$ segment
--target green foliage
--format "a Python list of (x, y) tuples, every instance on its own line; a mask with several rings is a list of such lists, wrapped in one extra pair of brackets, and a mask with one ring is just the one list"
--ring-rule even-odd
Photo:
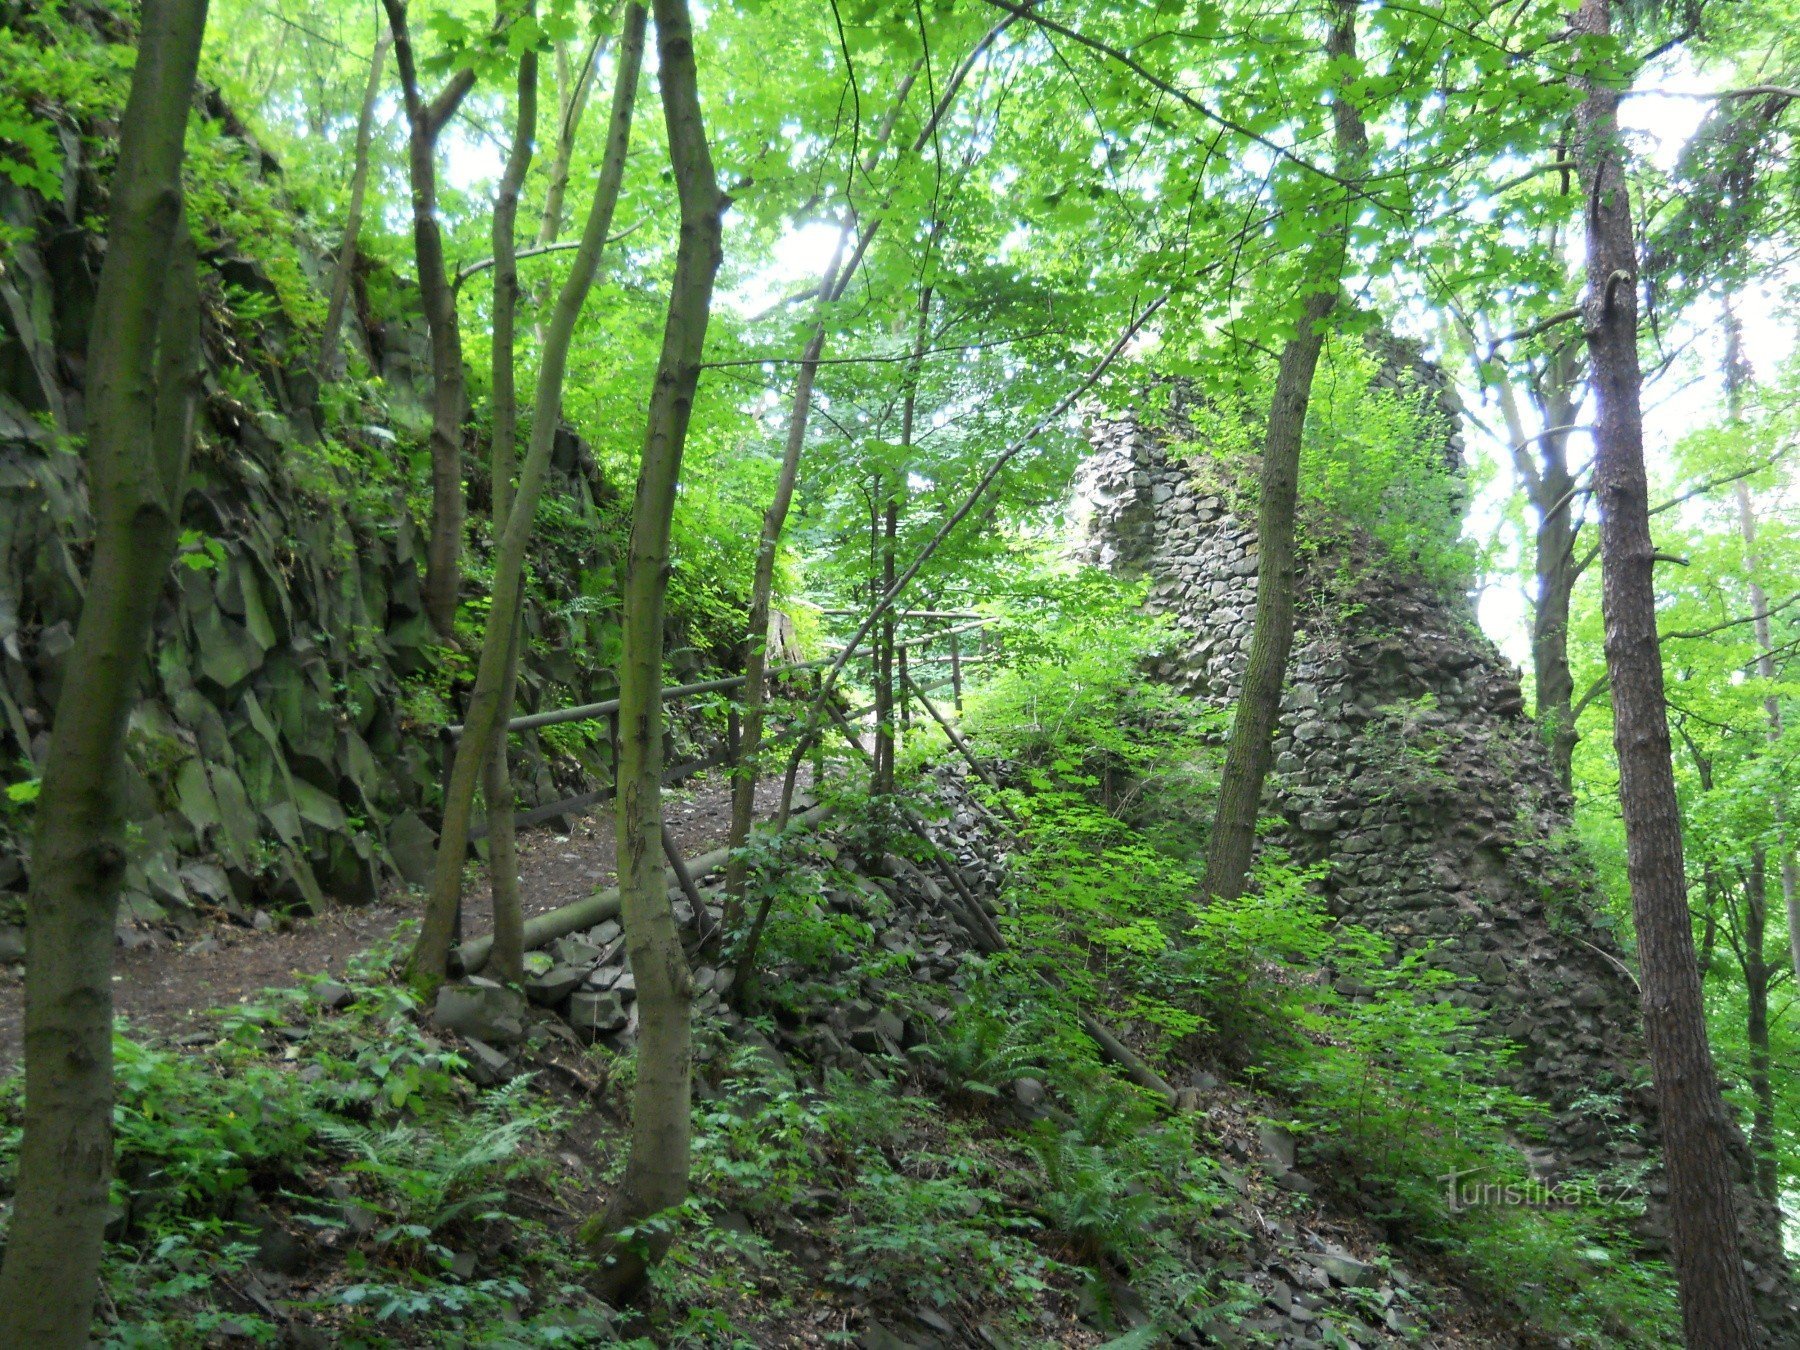
[(122, 108), (132, 53), (125, 45), (98, 40), (90, 27), (70, 17), (61, 6), (51, 5), (13, 16), (0, 32), (0, 176), (54, 201), (64, 196), (66, 165), (65, 134), (85, 151), (73, 126), (84, 119), (114, 116)]
[(1346, 544), (1340, 533), (1342, 522), (1368, 533), (1386, 552), (1380, 566), (1419, 576), (1450, 594), (1461, 594), (1473, 579), (1473, 552), (1460, 533), (1467, 488), (1456, 467), (1445, 463), (1445, 443), (1455, 430), (1438, 404), (1438, 391), (1422, 383), (1410, 364), (1390, 368), (1412, 354), (1399, 344), (1385, 351), (1359, 341), (1334, 343), (1315, 383), (1301, 468), (1302, 492), (1322, 510), (1306, 526), (1308, 542), (1317, 547)]
[(1007, 799), (1019, 812), (1085, 814), (1084, 803), (1092, 796), (1105, 816), (1068, 824), (1079, 831), (1125, 837), (1105, 821), (1139, 827), (1156, 846), (1194, 858), (1204, 847), (1206, 792), (1215, 780), (1201, 745), (1224, 718), (1198, 709), (1146, 675), (1145, 668), (1169, 643), (1168, 627), (1137, 608), (1141, 595), (1085, 568), (1065, 586), (1048, 590), (1061, 604), (1002, 623), (997, 635), (1008, 651), (1008, 666), (970, 699), (967, 729), (994, 753), (1015, 764), (1023, 791)]
[(971, 1002), (941, 1028), (938, 1037), (918, 1050), (919, 1056), (937, 1065), (954, 1094), (996, 1099), (1019, 1078), (1045, 1072), (1039, 1064), (1043, 1046), (1018, 1019), (1004, 1017)]
[[(465, 1280), (454, 1273), (456, 1253), (503, 1232), (513, 1242), (528, 1238), (528, 1226), (508, 1213), (508, 1191), (536, 1175), (530, 1144), (556, 1124), (525, 1078), (489, 1094), (476, 1094), (458, 1071), (462, 1062), (419, 1028), (416, 1009), (404, 987), (367, 981), (379, 967), (370, 965), (352, 983), (353, 1003), (333, 1015), (317, 1003), (316, 986), (272, 992), (217, 1017), (218, 1040), (202, 1049), (167, 1050), (120, 1035), (116, 1040), (115, 1203), (130, 1219), (103, 1272), (120, 1317), (104, 1343), (122, 1348), (202, 1345), (208, 1336), (231, 1334), (273, 1345), (277, 1328), (257, 1317), (220, 1311), (217, 1282), (242, 1269), (257, 1254), (259, 1215), (286, 1211), (289, 1223), (342, 1255), (353, 1282), (326, 1290), (315, 1303), (346, 1336), (376, 1335), (385, 1328), (432, 1336), (500, 1317), (525, 1291), (517, 1273)], [(18, 1142), (20, 1083), (15, 1077), (0, 1100), (0, 1163), (9, 1168)]]
[[(1005, 921), (1018, 949), (1086, 1006), (1107, 1008), (1115, 1027), (1152, 1054), (1197, 1049), (1253, 1078), (1283, 1101), (1284, 1121), (1304, 1138), (1317, 1170), (1407, 1240), (1446, 1252), (1479, 1288), (1508, 1299), (1536, 1324), (1584, 1344), (1653, 1343), (1668, 1330), (1671, 1290), (1666, 1271), (1614, 1262), (1631, 1208), (1591, 1202), (1621, 1192), (1619, 1177), (1572, 1183), (1588, 1202), (1552, 1209), (1451, 1204), (1445, 1178), (1458, 1173), (1519, 1187), (1531, 1174), (1515, 1140), (1531, 1137), (1540, 1110), (1504, 1086), (1509, 1050), (1490, 1036), (1428, 947), (1398, 953), (1388, 938), (1331, 917), (1316, 891), (1323, 868), (1297, 869), (1267, 848), (1246, 896), (1196, 909), (1197, 867), (1168, 824), (1205, 812), (1206, 775), (1170, 761), (1205, 753), (1196, 736), (1132, 734), (1148, 715), (1179, 719), (1178, 711), (1141, 702), (1135, 655), (1103, 622), (1066, 638), (1067, 661), (1034, 663), (999, 679), (970, 716), (983, 747), (1000, 751), (1031, 790), (1010, 797), (1025, 823), (1026, 850), (1015, 869)], [(1104, 1109), (1071, 1130), (1040, 1126), (1039, 1158), (1056, 1175), (1053, 1227), (1069, 1233), (1087, 1260), (1128, 1252), (1133, 1233), (1156, 1230), (1156, 1202), (1105, 1179), (1106, 1119)], [(963, 1010), (928, 1052), (955, 1075), (981, 1078), (972, 1065), (998, 1060), (988, 1079), (1005, 1078), (1009, 1033), (1069, 1102), (1096, 1099), (1093, 1058), (1041, 1024)], [(1443, 773), (1435, 710), (1424, 702), (1392, 708), (1394, 760), (1382, 778), (1406, 797), (1429, 796)], [(978, 996), (976, 1008), (1053, 1007), (1044, 988), (1008, 983)], [(1146, 799), (1093, 770), (1103, 753), (1135, 775), (1157, 775), (1163, 794)], [(1133, 800), (1135, 818), (1108, 804)]]

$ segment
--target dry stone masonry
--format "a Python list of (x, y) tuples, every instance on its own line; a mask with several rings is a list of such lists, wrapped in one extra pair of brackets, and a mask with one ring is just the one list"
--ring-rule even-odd
[[(1548, 1136), (1536, 1159), (1550, 1175), (1633, 1169), (1654, 1155), (1654, 1105), (1631, 969), (1599, 906), (1592, 870), (1571, 835), (1571, 802), (1556, 781), (1525, 710), (1518, 675), (1478, 629), (1470, 602), (1379, 563), (1375, 542), (1353, 537), (1347, 551), (1306, 560), (1299, 579), (1298, 622), (1264, 810), (1284, 823), (1273, 840), (1302, 864), (1327, 864), (1322, 886), (1331, 912), (1390, 936), (1398, 947), (1462, 978), (1451, 998), (1482, 1013), (1518, 1051), (1503, 1076), (1549, 1108)], [(1170, 618), (1177, 638), (1153, 673), (1198, 700), (1215, 706), (1235, 699), (1248, 654), (1258, 575), (1254, 509), (1240, 507), (1231, 486), (1170, 455), (1170, 438), (1128, 418), (1097, 423), (1078, 490), (1087, 556), (1117, 572), (1149, 581), (1148, 606)], [(1784, 1309), (1793, 1295), (1779, 1257), (1768, 1257), (1756, 1277), (1766, 1304)], [(1779, 1252), (1770, 1215), (1758, 1213), (1762, 1253)], [(1446, 473), (1459, 469), (1461, 445), (1453, 436), (1445, 446)], [(1178, 393), (1173, 415), (1186, 437), (1185, 416)]]

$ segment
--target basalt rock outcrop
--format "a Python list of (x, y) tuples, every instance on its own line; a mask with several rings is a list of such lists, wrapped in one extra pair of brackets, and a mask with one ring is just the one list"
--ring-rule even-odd
[[(232, 163), (205, 183), (225, 203), (201, 223), (204, 384), (183, 519), (183, 555), (169, 577), (144, 580), (162, 590), (143, 698), (128, 732), (129, 818), (134, 832), (121, 919), (177, 923), (204, 907), (250, 918), (256, 909), (368, 898), (390, 877), (421, 881), (429, 874), (444, 749), (439, 733), (457, 714), (470, 660), (438, 642), (422, 610), (426, 338), (413, 287), (365, 259), (344, 337), (364, 378), (321, 393), (311, 375), (317, 330), (295, 316), (296, 304), (324, 292), (328, 260), (280, 193), (279, 169), (209, 92), (199, 112), (220, 127)], [(8, 238), (0, 278), (0, 777), (16, 791), (0, 814), (0, 931), (15, 921), (28, 870), (29, 786), (43, 762), (62, 674), (81, 609), (91, 521), (80, 443), (88, 327), (105, 244), (89, 223), (105, 217), (105, 111), (61, 109), (62, 192), (45, 194), (0, 177), (0, 226)], [(618, 628), (605, 600), (621, 536), (619, 502), (585, 443), (571, 431), (560, 435), (530, 565), (540, 603), (527, 607), (521, 709), (594, 701), (610, 694)], [(525, 806), (556, 800), (608, 780), (608, 748), (569, 727), (553, 737), (521, 736), (513, 773)], [(469, 571), (477, 575), (489, 543), (481, 437), (472, 426), (468, 436)], [(97, 44), (120, 40), (104, 16), (95, 19)], [(292, 232), (257, 237), (240, 218)], [(675, 615), (672, 648), (691, 645)]]
[[(1661, 1246), (1654, 1104), (1631, 965), (1599, 905), (1593, 870), (1571, 835), (1571, 801), (1557, 783), (1525, 708), (1518, 674), (1479, 630), (1468, 598), (1409, 575), (1353, 527), (1316, 531), (1341, 542), (1303, 561), (1299, 580), (1298, 623), (1263, 810), (1283, 823), (1271, 841), (1303, 864), (1327, 864), (1320, 885), (1332, 912), (1383, 934), (1461, 979), (1449, 998), (1484, 1014), (1485, 1028), (1510, 1040), (1517, 1053), (1496, 1074), (1547, 1107), (1546, 1137), (1534, 1156), (1547, 1175), (1643, 1173), (1651, 1199), (1645, 1245)], [(1147, 604), (1171, 621), (1176, 639), (1153, 673), (1194, 698), (1216, 706), (1235, 699), (1248, 654), (1258, 574), (1254, 511), (1203, 457), (1186, 461), (1170, 453), (1207, 414), (1177, 394), (1171, 415), (1178, 437), (1129, 419), (1095, 424), (1079, 490), (1089, 558), (1149, 583)], [(1766, 1315), (1793, 1329), (1794, 1292), (1771, 1213), (1751, 1200), (1741, 1196), (1755, 1231), (1756, 1282)], [(1442, 461), (1446, 475), (1459, 472), (1461, 444), (1451, 432)], [(1429, 398), (1442, 378), (1426, 366), (1411, 378)]]

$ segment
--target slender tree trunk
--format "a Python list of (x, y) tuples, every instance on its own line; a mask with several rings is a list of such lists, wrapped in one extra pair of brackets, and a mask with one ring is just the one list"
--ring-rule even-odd
[(434, 988), (445, 976), (458, 904), (476, 784), (504, 719), (502, 711), (509, 669), (513, 667), (525, 556), (533, 518), (548, 470), (560, 414), (561, 394), (574, 327), (598, 271), (623, 177), (647, 20), (642, 5), (628, 4), (605, 156), (581, 242), (547, 325), (534, 397), (532, 427), (526, 455), (495, 554), (493, 592), (476, 677), (450, 774), (432, 884), (421, 929), (408, 966), (408, 977), (423, 990)]
[(88, 470), (96, 533), (84, 604), (60, 695), (36, 815), (27, 916), (28, 953), (24, 1011), (25, 1113), (12, 1218), (0, 1280), (0, 1344), (54, 1350), (87, 1346), (103, 1241), (112, 1153), (112, 953), (117, 899), (126, 862), (123, 741), (145, 664), (146, 645), (174, 550), (198, 389), (199, 310), (194, 252), (183, 210), (181, 163), (207, 6), (204, 0), (144, 0), (137, 62), (120, 128), (119, 157), (112, 181), (107, 252), (98, 287), (88, 362)]
[(735, 772), (728, 846), (735, 851), (726, 868), (725, 905), (721, 928), (726, 936), (734, 935), (743, 923), (742, 896), (748, 873), (743, 859), (734, 854), (747, 843), (754, 814), (766, 704), (767, 642), (772, 603), (775, 565), (781, 536), (792, 501), (812, 403), (813, 388), (827, 333), (830, 304), (835, 300), (841, 264), (852, 231), (847, 223), (840, 231), (833, 254), (823, 276), (815, 326), (802, 355), (791, 404), (784, 450), (773, 495), (763, 518), (751, 586), (744, 653), (744, 684), (738, 757)]
[(437, 97), (428, 103), (422, 95), (407, 22), (407, 0), (381, 0), (389, 20), (409, 130), (409, 168), (416, 270), (430, 338), (433, 392), (429, 443), (432, 485), (432, 509), (428, 540), (424, 601), (427, 617), (440, 637), (452, 640), (460, 587), (460, 560), (464, 512), (462, 472), (462, 431), (467, 409), (466, 383), (454, 291), (447, 272), (441, 228), (437, 216), (436, 144), (442, 129), (473, 86), (474, 72), (466, 68), (455, 73)]
[[(1711, 849), (1702, 852), (1701, 869), (1703, 910), (1702, 917), (1702, 934), (1698, 957), (1699, 976), (1703, 984), (1711, 972), (1719, 934), (1719, 913), (1726, 894), (1717, 859)], [(1704, 755), (1683, 728), (1682, 739), (1693, 761), (1701, 792), (1710, 795), (1714, 786), (1711, 758)], [(1736, 931), (1736, 910), (1730, 909), (1732, 931)]]
[[(892, 794), (894, 788), (894, 762), (896, 743), (894, 716), (894, 678), (897, 626), (894, 609), (890, 608), (881, 619), (876, 650), (874, 703), (875, 741), (871, 792), (878, 795)], [(879, 586), (871, 589), (884, 594), (893, 587), (896, 571), (896, 542), (898, 519), (897, 491), (891, 472), (883, 471), (881, 478), (885, 488), (879, 519), (878, 538)]]
[[(1493, 382), (1506, 428), (1515, 472), (1535, 516), (1531, 640), (1536, 719), (1559, 783), (1565, 792), (1572, 792), (1572, 754), (1578, 739), (1568, 647), (1569, 618), (1573, 591), (1583, 569), (1574, 552), (1579, 526), (1576, 505), (1580, 495), (1568, 461), (1568, 445), (1580, 399), (1581, 361), (1568, 345), (1554, 348), (1539, 366), (1527, 366), (1525, 381), (1541, 430), (1529, 428), (1512, 381), (1501, 379)], [(1479, 377), (1486, 377), (1474, 328), (1459, 317), (1458, 326)], [(1551, 231), (1545, 243), (1550, 252), (1560, 251), (1560, 232)]]
[(1704, 907), (1701, 939), (1698, 956), (1700, 977), (1703, 983), (1711, 972), (1718, 938), (1718, 911), (1720, 887), (1716, 867), (1709, 861), (1702, 870), (1702, 890)]
[[(1759, 561), (1756, 548), (1758, 522), (1748, 482), (1741, 478), (1734, 485), (1739, 529), (1745, 552), (1744, 560), (1757, 654), (1754, 668), (1759, 679), (1771, 685), (1776, 677), (1768, 597), (1758, 579)], [(1785, 801), (1777, 795), (1772, 803), (1776, 844), (1790, 953), (1796, 986), (1800, 988), (1800, 870)], [(1741, 324), (1729, 303), (1725, 306), (1726, 380), (1729, 419), (1734, 423), (1741, 420), (1743, 394), (1750, 377), (1741, 349)], [(1779, 742), (1783, 733), (1783, 715), (1779, 697), (1771, 691), (1764, 698), (1767, 740), (1773, 745)]]
[[(597, 36), (589, 42), (578, 69), (571, 64), (566, 47), (559, 44), (555, 56), (558, 109), (557, 133), (548, 172), (545, 200), (533, 246), (541, 250), (554, 243), (563, 226), (564, 208), (575, 143), (608, 41), (605, 36)], [(533, 304), (540, 311), (535, 325), (540, 344), (544, 333), (543, 297), (548, 294), (548, 278), (533, 286)], [(615, 5), (612, 19), (616, 23), (623, 5)]]
[(1564, 354), (1550, 359), (1538, 405), (1546, 429), (1538, 438), (1537, 508), (1539, 520), (1535, 538), (1535, 571), (1537, 587), (1533, 605), (1532, 644), (1537, 719), (1558, 780), (1564, 791), (1573, 791), (1572, 756), (1578, 737), (1575, 724), (1573, 679), (1568, 652), (1568, 634), (1573, 591), (1580, 575), (1575, 554), (1577, 484), (1569, 467), (1567, 449), (1576, 410), (1573, 362)]
[(827, 718), (827, 708), (844, 671), (886, 612), (948, 537), (965, 521), (1003, 471), (1040, 434), (1064, 414), (1099, 381), (1168, 301), (1166, 292), (1135, 312), (1127, 327), (1085, 377), (1022, 435), (994, 457), (974, 486), (949, 513), (884, 594), (874, 597), (870, 610), (815, 684), (786, 772), (780, 820), (785, 821), (792, 783), (802, 756), (816, 750), (818, 735)]
[(1241, 895), (1250, 869), (1263, 786), (1271, 760), (1272, 742), (1294, 629), (1295, 535), (1300, 450), (1312, 382), (1324, 340), (1323, 326), (1337, 299), (1334, 289), (1311, 292), (1304, 301), (1298, 333), (1283, 348), (1259, 472), (1258, 585), (1251, 646), (1235, 712), (1208, 851), (1202, 893), (1204, 898), (1231, 900)]
[[(846, 217), (821, 281), (814, 331), (802, 355), (791, 405), (783, 458), (771, 504), (764, 516), (748, 607), (744, 665), (745, 676), (739, 756), (734, 768), (732, 814), (727, 845), (735, 852), (749, 840), (761, 767), (760, 758), (766, 699), (767, 628), (771, 612), (776, 554), (791, 501), (813, 400), (813, 389), (828, 330), (829, 306), (840, 297), (863, 259), (882, 217), (872, 220), (846, 264), (843, 258), (857, 227), (854, 214), (846, 202)], [(923, 65), (920, 60), (905, 74), (861, 164), (864, 175), (873, 171)], [(735, 934), (743, 924), (742, 897), (748, 874), (743, 859), (735, 856), (727, 863), (722, 933)], [(909, 149), (916, 155), (978, 57), (1013, 19), (1011, 15), (987, 35), (954, 75), (926, 127)], [(742, 981), (733, 987), (742, 992), (747, 988)]]
[[(905, 376), (900, 441), (902, 464), (886, 472), (887, 491), (882, 520), (881, 551), (882, 594), (891, 590), (895, 582), (901, 497), (906, 487), (906, 459), (914, 438), (919, 379), (928, 336), (932, 286), (922, 285), (918, 304), (915, 340)], [(904, 651), (897, 649), (896, 611), (890, 607), (882, 621), (879, 672), (876, 693), (876, 781), (871, 784), (873, 792), (891, 794), (895, 789), (895, 761), (900, 735), (896, 722), (896, 707), (900, 686), (897, 669), (904, 670)]]
[(332, 277), (327, 314), (316, 363), (321, 381), (341, 378), (344, 370), (341, 346), (342, 330), (356, 258), (370, 165), (374, 118), (385, 60), (393, 36), (384, 28), (378, 34), (371, 61), (357, 127), (352, 175), (341, 246)]
[[(1344, 201), (1345, 225), (1315, 242), (1314, 289), (1303, 297), (1297, 330), (1281, 352), (1259, 473), (1257, 597), (1250, 648), (1223, 770), (1201, 892), (1203, 898), (1231, 900), (1241, 895), (1249, 874), (1262, 791), (1271, 760), (1272, 742), (1293, 638), (1296, 570), (1295, 539), (1300, 455), (1313, 380), (1325, 338), (1326, 323), (1336, 303), (1354, 202)], [(1341, 95), (1333, 103), (1339, 168), (1353, 170), (1366, 153), (1366, 130), (1354, 105)], [(1334, 0), (1332, 24), (1325, 51), (1329, 59), (1355, 59), (1355, 0)]]
[(627, 1165), (601, 1225), (599, 1287), (611, 1302), (640, 1284), (649, 1261), (661, 1256), (667, 1237), (621, 1242), (613, 1236), (634, 1223), (679, 1204), (687, 1197), (690, 1160), (692, 982), (662, 869), (661, 826), (663, 616), (670, 560), (670, 532), (678, 478), (698, 381), (716, 274), (722, 260), (722, 215), (729, 202), (717, 184), (699, 101), (693, 39), (685, 0), (655, 0), (660, 80), (672, 169), (680, 202), (680, 232), (664, 335), (647, 418), (624, 584), (619, 704), (618, 861), (622, 920), (639, 998), (637, 1077)]
[[(1720, 1095), (1708, 1039), (1686, 896), (1679, 808), (1674, 783), (1657, 626), (1653, 547), (1642, 442), (1641, 377), (1637, 347), (1637, 262), (1617, 118), (1618, 84), (1605, 77), (1583, 81), (1577, 153), (1586, 207), (1588, 289), (1585, 318), (1596, 407), (1594, 483), (1600, 518), (1604, 624), (1629, 878), (1639, 946), (1641, 994), (1646, 1036), (1660, 1106), (1673, 1252), (1689, 1346), (1745, 1348), (1753, 1344), (1752, 1315), (1734, 1206), (1729, 1123)], [(1583, 0), (1572, 24), (1576, 33), (1598, 38), (1611, 34), (1609, 0)]]
[(1769, 1021), (1769, 991), (1771, 972), (1765, 950), (1767, 919), (1767, 876), (1766, 851), (1755, 848), (1745, 880), (1746, 902), (1743, 973), (1746, 992), (1746, 1038), (1749, 1054), (1749, 1081), (1753, 1102), (1751, 1141), (1756, 1192), (1772, 1205), (1778, 1205), (1777, 1146), (1775, 1139), (1775, 1097), (1772, 1078)]
[[(532, 159), (537, 118), (538, 54), (529, 47), (520, 57), (514, 139), (497, 194), (492, 226), (493, 251), (491, 517), (497, 536), (511, 514), (516, 453), (515, 329), (519, 295), (515, 232), (520, 193)], [(515, 983), (523, 982), (523, 915), (519, 890), (513, 788), (509, 770), (507, 725), (513, 712), (523, 624), (522, 604), (514, 619), (483, 785), (488, 827), (490, 888), (494, 933), (491, 963), (499, 979)], [(536, 6), (527, 0), (520, 11), (529, 17)]]

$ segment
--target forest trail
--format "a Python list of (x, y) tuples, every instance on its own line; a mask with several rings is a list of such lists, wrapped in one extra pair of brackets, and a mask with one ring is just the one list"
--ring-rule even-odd
[[(132, 932), (136, 944), (117, 951), (113, 973), (116, 1016), (134, 1035), (169, 1040), (197, 1028), (208, 1010), (243, 1002), (265, 989), (285, 987), (304, 975), (341, 975), (350, 961), (390, 937), (400, 925), (419, 915), (419, 901), (403, 889), (393, 888), (376, 904), (360, 907), (334, 904), (322, 913), (265, 931), (228, 924), (208, 924), (180, 943), (142, 929)], [(523, 832), (519, 838), (521, 896), (527, 918), (581, 899), (614, 881), (616, 844), (611, 813), (578, 817), (567, 835), (546, 827)], [(708, 777), (666, 791), (664, 810), (685, 858), (716, 848), (726, 841), (730, 816), (730, 785), (723, 777)], [(0, 1076), (12, 1070), (22, 1054), (23, 981), (16, 967), (0, 968)], [(475, 868), (465, 894), (466, 926), (471, 935), (492, 931), (486, 868)], [(758, 817), (772, 813), (779, 803), (779, 778), (759, 785)], [(811, 770), (802, 769), (803, 787)]]

